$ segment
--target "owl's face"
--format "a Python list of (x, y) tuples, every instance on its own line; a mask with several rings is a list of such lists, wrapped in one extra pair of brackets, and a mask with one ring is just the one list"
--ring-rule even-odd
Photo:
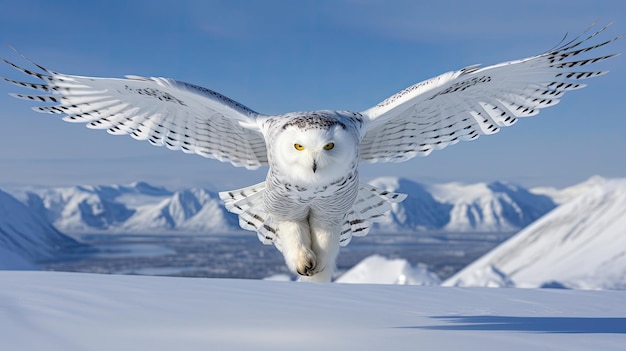
[(289, 125), (284, 128), (283, 132), (278, 134), (275, 143), (275, 161), (281, 173), (291, 178), (295, 183), (303, 185), (327, 181), (332, 181), (346, 175), (352, 168), (357, 156), (358, 144), (353, 135), (347, 132), (342, 124), (336, 124), (328, 127), (302, 128), (297, 125)]

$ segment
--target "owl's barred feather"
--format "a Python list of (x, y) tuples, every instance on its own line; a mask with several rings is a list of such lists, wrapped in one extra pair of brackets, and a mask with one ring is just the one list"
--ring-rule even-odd
[(481, 68), (477, 65), (467, 67), (457, 71), (449, 72), (409, 87), (367, 110), (360, 112), (366, 119), (365, 134), (361, 143), (361, 160), (368, 162), (401, 162), (417, 156), (426, 156), (432, 152), (463, 140), (473, 140), (484, 134), (492, 134), (515, 123), (518, 118), (538, 115), (540, 109), (556, 105), (565, 92), (582, 88), (586, 85), (577, 81), (604, 75), (606, 71), (579, 71), (579, 67), (585, 67), (618, 55), (613, 54), (577, 59), (582, 55), (618, 40), (621, 36), (582, 48), (583, 44), (599, 35), (608, 28), (610, 24), (586, 36), (585, 35), (593, 26), (576, 38), (540, 55)]
[[(364, 236), (368, 234), (373, 223), (383, 220), (391, 209), (391, 203), (398, 203), (404, 200), (407, 195), (387, 191), (362, 182), (359, 185), (358, 194), (352, 208), (347, 214), (342, 226), (340, 240), (341, 246), (346, 246), (351, 240), (353, 236)], [(240, 216), (240, 225), (243, 229), (257, 231), (260, 241), (266, 245), (272, 245), (276, 240), (276, 229), (272, 226), (271, 219), (263, 205), (263, 192), (265, 188), (265, 181), (242, 189), (220, 192), (219, 195), (228, 210)]]
[(407, 196), (406, 194), (401, 194), (387, 191), (362, 182), (359, 185), (359, 192), (350, 212), (347, 213), (346, 218), (342, 226), (340, 241), (341, 246), (346, 246), (351, 240), (353, 236), (361, 237), (366, 236), (369, 232), (373, 223), (381, 221), (388, 215), (391, 210), (391, 203), (401, 203)]
[(348, 244), (353, 236), (367, 235), (373, 222), (382, 220), (393, 204), (401, 201), (407, 196), (385, 191), (359, 181), (358, 162), (401, 162), (459, 142), (498, 132), (501, 128), (513, 125), (521, 118), (537, 115), (542, 109), (556, 105), (565, 93), (585, 87), (584, 81), (607, 73), (590, 67), (618, 54), (594, 54), (622, 36), (593, 43), (611, 24), (593, 32), (594, 24), (579, 36), (539, 55), (485, 67), (475, 65), (446, 73), (406, 88), (372, 107), (361, 112), (341, 111), (317, 111), (292, 113), (276, 116), (263, 115), (212, 90), (167, 78), (128, 76), (124, 79), (77, 76), (55, 72), (33, 62), (36, 70), (24, 68), (4, 59), (5, 63), (40, 82), (35, 83), (6, 78), (6, 82), (41, 92), (37, 94), (10, 94), (17, 98), (36, 102), (35, 111), (63, 115), (66, 122), (84, 123), (91, 129), (104, 129), (115, 135), (127, 134), (138, 140), (147, 140), (151, 144), (215, 159), (251, 169), (269, 165), (265, 182), (244, 188), (220, 193), (227, 209), (238, 215), (242, 229), (256, 231), (262, 243), (276, 245), (292, 270), (314, 281), (330, 281), (339, 246)]
[(272, 217), (268, 214), (263, 205), (263, 193), (266, 187), (264, 182), (240, 189), (222, 192), (218, 194), (223, 201), (227, 210), (238, 215), (240, 226), (246, 230), (256, 231), (260, 241), (264, 244), (269, 245), (274, 243), (276, 236), (276, 229), (271, 222)]
[(264, 138), (259, 128), (253, 129), (241, 125), (248, 123), (261, 115), (216, 92), (187, 83), (165, 78), (147, 78), (132, 76), (128, 79), (100, 78), (85, 77), (61, 74), (37, 65), (43, 72), (35, 72), (2, 59), (6, 63), (28, 75), (43, 80), (45, 84), (34, 84), (5, 78), (5, 81), (21, 86), (51, 93), (47, 96), (22, 94), (13, 94), (18, 98), (41, 102), (54, 102), (58, 105), (33, 107), (34, 111), (65, 115), (64, 120), (69, 122), (86, 123), (89, 128), (106, 129), (109, 133), (117, 135), (128, 134), (138, 140), (148, 140), (151, 144), (232, 163), (234, 165), (254, 169), (268, 164)]

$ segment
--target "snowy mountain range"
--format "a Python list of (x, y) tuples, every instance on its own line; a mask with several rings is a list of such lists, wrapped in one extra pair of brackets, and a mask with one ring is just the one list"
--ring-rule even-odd
[(529, 190), (516, 185), (499, 182), (467, 184), (456, 183), (434, 184), (427, 185), (400, 178), (383, 177), (373, 180), (370, 184), (391, 191), (409, 194), (408, 198), (399, 204), (394, 204), (391, 215), (388, 220), (381, 223), (381, 229), (392, 231), (439, 230), (453, 232), (509, 232), (521, 229), (557, 206), (548, 195), (533, 193)]
[(76, 241), (61, 233), (44, 218), (38, 215), (7, 193), (0, 190), (0, 269), (36, 269), (35, 263), (51, 259), (69, 249), (79, 245)]
[(447, 280), (442, 284), (448, 286), (539, 287), (559, 287), (583, 289), (626, 289), (626, 179), (606, 180), (596, 178), (573, 190), (585, 189), (582, 194), (558, 207)]
[[(236, 216), (226, 211), (217, 193), (200, 188), (194, 188), (174, 191), (140, 182), (127, 185), (97, 186), (77, 186), (73, 187), (16, 189), (11, 193), (35, 213), (46, 218), (58, 229), (67, 233), (107, 232), (112, 233), (160, 233), (167, 232), (190, 233), (222, 233), (240, 230)], [(378, 230), (388, 232), (435, 230), (462, 232), (502, 232), (519, 230), (554, 208), (557, 204), (547, 195), (533, 193), (519, 186), (497, 182), (465, 185), (458, 183), (427, 185), (400, 178), (379, 178), (372, 181), (373, 185), (392, 191), (410, 194), (405, 201), (394, 206), (390, 218), (378, 225)]]
[(20, 189), (12, 193), (34, 212), (46, 218), (58, 229), (67, 233), (109, 232), (114, 233), (154, 233), (173, 232), (196, 233), (211, 233), (232, 231), (239, 227), (235, 216), (227, 212), (217, 194), (201, 188), (194, 188), (177, 191), (171, 191), (161, 187), (155, 187), (142, 181), (128, 185), (96, 186), (77, 186), (73, 187)]

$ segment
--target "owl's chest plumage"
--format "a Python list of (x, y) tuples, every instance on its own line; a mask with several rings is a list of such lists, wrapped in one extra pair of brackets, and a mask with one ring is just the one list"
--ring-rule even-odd
[(344, 176), (327, 183), (305, 185), (293, 183), (283, 175), (273, 170), (269, 171), (266, 181), (267, 188), (264, 194), (264, 206), (275, 220), (302, 220), (310, 216), (315, 216), (329, 222), (341, 222), (352, 207), (357, 195), (359, 182), (356, 162), (351, 171)]

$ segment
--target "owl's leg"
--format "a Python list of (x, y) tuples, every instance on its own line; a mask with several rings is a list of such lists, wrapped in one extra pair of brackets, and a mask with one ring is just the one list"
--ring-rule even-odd
[(306, 219), (302, 221), (281, 221), (277, 223), (277, 231), (280, 241), (280, 246), (277, 246), (283, 255), (286, 263), (288, 267), (292, 272), (297, 273), (302, 276), (309, 276), (314, 274), (317, 264), (317, 259), (315, 254), (311, 247), (311, 237), (309, 225)]
[(338, 255), (340, 246), (339, 237), (339, 226), (318, 220), (311, 216), (309, 222), (311, 229), (312, 248), (317, 257), (317, 273), (311, 276), (305, 277), (301, 277), (300, 281), (324, 283), (331, 282), (332, 276), (335, 270), (335, 262)]

